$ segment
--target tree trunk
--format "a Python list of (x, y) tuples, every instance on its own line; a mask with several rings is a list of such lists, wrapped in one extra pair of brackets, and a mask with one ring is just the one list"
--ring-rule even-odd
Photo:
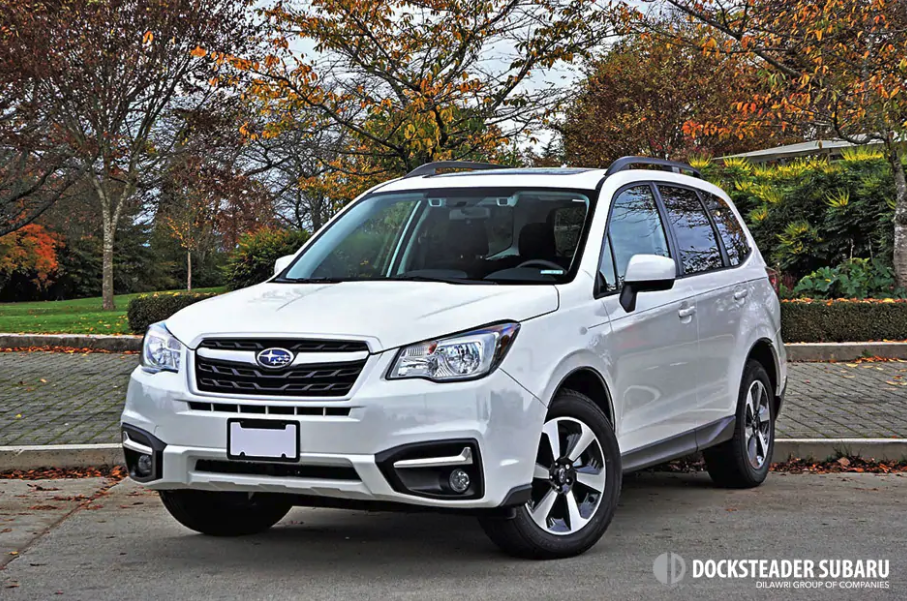
[(896, 145), (891, 145), (888, 152), (894, 178), (896, 197), (894, 219), (894, 243), (893, 264), (895, 276), (898, 286), (907, 288), (907, 179), (902, 161), (902, 149)]
[(192, 268), (191, 251), (187, 251), (187, 291), (191, 292), (192, 288)]
[(112, 310), (116, 309), (114, 297), (114, 267), (113, 263), (114, 255), (114, 242), (116, 227), (115, 223), (105, 217), (105, 223), (103, 229), (102, 256), (102, 288), (103, 310)]

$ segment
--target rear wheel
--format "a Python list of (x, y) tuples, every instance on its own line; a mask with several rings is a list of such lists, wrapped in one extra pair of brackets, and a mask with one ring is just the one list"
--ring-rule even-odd
[(751, 360), (746, 365), (739, 393), (734, 436), (729, 441), (705, 450), (703, 454), (709, 474), (717, 485), (732, 488), (750, 488), (760, 485), (768, 475), (774, 443), (774, 414), (771, 381), (761, 363)]
[(160, 491), (160, 496), (165, 507), (172, 516), (185, 527), (206, 535), (230, 537), (253, 534), (265, 531), (282, 519), (291, 510), (292, 504), (279, 495), (263, 493), (219, 492), (189, 490)]
[(619, 498), (621, 482), (620, 454), (613, 430), (605, 415), (587, 396), (568, 390), (558, 394), (551, 405), (542, 432), (533, 476), (531, 502), (516, 509), (512, 518), (481, 518), (480, 523), (491, 540), (506, 552), (519, 557), (542, 559), (562, 558), (581, 554), (598, 542), (611, 522)]

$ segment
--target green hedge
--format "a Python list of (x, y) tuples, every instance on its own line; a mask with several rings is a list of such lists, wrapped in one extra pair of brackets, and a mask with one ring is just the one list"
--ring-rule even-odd
[(149, 325), (165, 320), (175, 313), (184, 308), (199, 301), (216, 296), (216, 293), (175, 293), (171, 294), (164, 294), (142, 295), (132, 300), (128, 305), (127, 314), (130, 329), (137, 334), (144, 335)]
[(306, 241), (309, 235), (306, 231), (270, 229), (266, 228), (241, 236), (238, 246), (231, 254), (225, 269), (228, 289), (234, 290), (258, 284), (272, 277), (276, 260), (281, 257), (294, 254)]
[(877, 299), (857, 300), (853, 299), (821, 300), (801, 299), (782, 301), (782, 337), (785, 342), (851, 342), (897, 340), (907, 339), (907, 301), (900, 299)]

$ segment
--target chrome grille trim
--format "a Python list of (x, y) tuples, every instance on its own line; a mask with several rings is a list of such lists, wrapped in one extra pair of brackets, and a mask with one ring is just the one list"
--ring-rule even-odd
[[(233, 339), (205, 338), (199, 345), (191, 361), (195, 390), (200, 394), (209, 394), (227, 397), (344, 397), (350, 394), (369, 357), (366, 343), (361, 341), (280, 339), (268, 338)], [(294, 361), (285, 367), (271, 368), (258, 365), (256, 354), (273, 346), (294, 352)]]

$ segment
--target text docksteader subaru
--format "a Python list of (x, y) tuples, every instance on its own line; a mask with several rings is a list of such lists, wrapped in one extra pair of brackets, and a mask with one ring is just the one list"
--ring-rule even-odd
[[(767, 475), (786, 377), (778, 303), (763, 260), (726, 193), (697, 177), (678, 173), (688, 167), (651, 159), (627, 158), (608, 169), (491, 169), (472, 164), (473, 171), (439, 174), (434, 164), (375, 188), (352, 203), (292, 257), (281, 258), (271, 281), (197, 303), (147, 330), (141, 364), (132, 375), (122, 422), (124, 450), (131, 477), (159, 491), (169, 513), (189, 528), (215, 536), (254, 533), (274, 525), (295, 505), (377, 506), (377, 502), (475, 511), (488, 535), (506, 551), (520, 556), (560, 557), (584, 552), (602, 536), (616, 508), (623, 473), (703, 449), (710, 474), (719, 485), (757, 486)], [(672, 171), (634, 168), (641, 163)]]

